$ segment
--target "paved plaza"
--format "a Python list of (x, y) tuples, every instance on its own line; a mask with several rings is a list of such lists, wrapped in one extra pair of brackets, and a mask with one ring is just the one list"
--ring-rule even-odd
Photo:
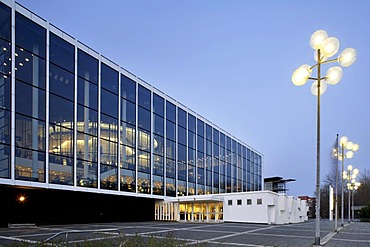
[[(140, 236), (143, 238), (155, 238), (162, 239), (170, 236), (185, 245), (193, 246), (199, 244), (203, 244), (206, 246), (312, 246), (314, 241), (315, 229), (315, 221), (310, 221), (305, 223), (284, 225), (268, 225), (233, 223), (188, 223), (166, 222), (116, 223), (46, 226), (32, 227), (0, 228), (0, 246), (13, 246), (19, 244), (23, 246), (29, 246), (38, 245), (57, 233), (68, 231), (69, 243), (74, 245), (88, 241), (95, 241), (104, 238), (109, 237), (113, 239), (118, 239), (118, 234), (125, 237), (126, 241), (130, 241), (130, 237)], [(333, 233), (334, 223), (332, 222), (323, 220), (321, 223), (321, 231), (322, 243), (329, 247), (340, 246), (370, 246), (370, 223), (355, 222), (348, 224), (336, 234)], [(58, 236), (52, 241), (65, 242), (65, 234)], [(117, 247), (120, 243), (116, 241)]]

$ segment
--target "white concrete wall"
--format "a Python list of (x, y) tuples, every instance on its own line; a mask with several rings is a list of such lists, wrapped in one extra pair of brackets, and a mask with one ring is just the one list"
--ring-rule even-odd
[[(264, 224), (282, 224), (297, 223), (307, 221), (307, 210), (306, 201), (301, 201), (300, 199), (289, 196), (279, 194), (269, 191), (260, 191), (258, 192), (248, 192), (227, 194), (223, 195), (224, 199), (224, 221), (229, 222), (263, 223)], [(247, 205), (247, 200), (249, 199), (253, 200), (251, 205)], [(257, 204), (257, 199), (262, 199), (262, 204)], [(237, 200), (242, 200), (242, 205), (237, 205)], [(228, 200), (232, 200), (232, 206), (228, 205)]]

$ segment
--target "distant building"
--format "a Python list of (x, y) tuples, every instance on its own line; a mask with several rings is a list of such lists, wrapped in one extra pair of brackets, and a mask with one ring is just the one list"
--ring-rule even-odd
[(307, 209), (308, 207), (307, 214), (308, 218), (315, 218), (315, 212), (316, 202), (316, 198), (311, 197), (307, 196), (299, 196), (298, 198), (302, 200), (305, 200), (307, 203)]
[(267, 190), (275, 192), (279, 194), (286, 194), (287, 190), (288, 191), (286, 183), (296, 181), (295, 179), (284, 179), (281, 177), (275, 176), (277, 177), (274, 177), (264, 178), (264, 189)]

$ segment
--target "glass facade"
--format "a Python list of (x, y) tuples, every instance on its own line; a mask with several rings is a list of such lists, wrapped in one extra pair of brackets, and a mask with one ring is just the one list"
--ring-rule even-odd
[(70, 37), (52, 29), (42, 20), (32, 20), (16, 11), (12, 22), (12, 10), (4, 3), (0, 3), (0, 173), (0, 179), (24, 180), (35, 183), (64, 185), (77, 188), (84, 187), (106, 191), (113, 191), (171, 197), (252, 191), (261, 190), (262, 184), (262, 158), (261, 154), (170, 98)]

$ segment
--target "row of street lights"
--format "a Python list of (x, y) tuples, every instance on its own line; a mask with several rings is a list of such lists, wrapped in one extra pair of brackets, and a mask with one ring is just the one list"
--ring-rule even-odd
[[(310, 45), (314, 50), (314, 58), (317, 62), (312, 66), (305, 64), (300, 66), (292, 75), (292, 81), (295, 86), (303, 86), (309, 79), (314, 81), (311, 87), (311, 91), (317, 98), (317, 144), (316, 167), (316, 222), (315, 241), (315, 245), (320, 245), (320, 169), (320, 97), (326, 90), (328, 85), (336, 85), (341, 79), (343, 73), (341, 67), (335, 66), (328, 69), (326, 76), (322, 77), (321, 72), (321, 66), (326, 63), (337, 62), (343, 67), (347, 67), (354, 63), (356, 59), (356, 50), (352, 48), (348, 48), (342, 51), (342, 52), (337, 58), (329, 59), (339, 51), (339, 42), (337, 38), (328, 36), (325, 30), (318, 30), (312, 34), (310, 41)], [(312, 70), (317, 67), (317, 77), (311, 77)]]

